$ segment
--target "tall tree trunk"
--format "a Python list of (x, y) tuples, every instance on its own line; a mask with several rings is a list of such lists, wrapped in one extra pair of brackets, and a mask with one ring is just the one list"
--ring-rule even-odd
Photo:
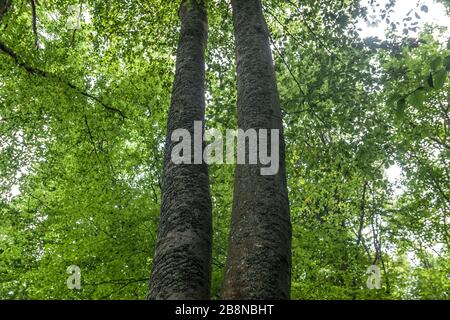
[(291, 228), (284, 159), (285, 151), (280, 107), (272, 56), (269, 44), (269, 33), (262, 12), (260, 0), (232, 0), (233, 16), (237, 61), (238, 122), (239, 128), (246, 130), (250, 128), (259, 129), (280, 129), (279, 160), (279, 170), (276, 175), (260, 175), (261, 165), (237, 165), (235, 173), (233, 208), (226, 269), (222, 294), (223, 299), (290, 299), (291, 247)]
[(171, 139), (172, 132), (177, 129), (187, 129), (193, 137), (194, 129), (194, 121), (203, 121), (205, 104), (205, 59), (204, 55), (207, 39), (207, 15), (203, 0), (183, 0), (180, 8), (181, 30), (178, 45), (175, 78), (173, 86), (171, 106), (169, 111), (168, 128), (165, 149), (162, 189), (162, 200), (158, 240), (150, 282), (149, 299), (210, 299), (212, 223), (211, 218), (211, 203), (207, 165), (203, 162), (199, 164), (174, 164), (171, 160), (171, 151), (175, 144)]

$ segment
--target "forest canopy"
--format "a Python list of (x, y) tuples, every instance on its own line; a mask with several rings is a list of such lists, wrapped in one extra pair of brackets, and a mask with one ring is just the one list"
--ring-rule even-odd
[[(285, 147), (285, 166), (292, 231), (290, 289), (290, 299), (450, 299), (450, 187), (450, 142), (448, 137), (450, 122), (450, 0), (417, 0), (262, 0), (262, 12), (267, 24), (269, 44), (274, 63)], [(162, 173), (164, 169), (164, 152), (180, 35), (180, 1), (152, 0), (0, 0), (0, 299), (145, 299), (155, 258), (162, 201)], [(230, 1), (209, 0), (204, 2), (207, 11), (208, 35), (205, 51), (205, 91), (204, 126), (222, 131), (239, 128), (236, 44), (236, 33)], [(227, 262), (236, 164), (208, 165), (212, 215), (211, 299), (220, 299)], [(78, 266), (81, 272), (81, 287), (72, 291), (67, 285), (69, 266)], [(380, 269), (380, 287), (376, 289), (366, 286), (371, 265)]]

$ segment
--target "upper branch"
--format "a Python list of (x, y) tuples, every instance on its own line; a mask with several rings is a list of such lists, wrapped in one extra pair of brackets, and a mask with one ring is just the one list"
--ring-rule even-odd
[(119, 109), (110, 106), (105, 103), (99, 98), (81, 89), (74, 84), (57, 76), (51, 74), (43, 70), (31, 66), (18, 57), (17, 53), (13, 50), (0, 41), (0, 52), (4, 53), (14, 60), (17, 64), (19, 66), (26, 70), (28, 73), (46, 78), (55, 80), (69, 87), (75, 91), (79, 94), (88, 98), (96, 102), (102, 106), (107, 110), (118, 114), (124, 119), (126, 118), (125, 114)]

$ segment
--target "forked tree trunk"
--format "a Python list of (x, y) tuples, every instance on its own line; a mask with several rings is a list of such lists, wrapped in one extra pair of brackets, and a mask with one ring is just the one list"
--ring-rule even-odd
[(211, 203), (208, 172), (206, 164), (189, 164), (176, 165), (171, 160), (171, 152), (175, 143), (171, 142), (171, 133), (177, 129), (187, 129), (193, 138), (194, 121), (203, 121), (205, 104), (205, 60), (204, 55), (207, 39), (207, 15), (203, 0), (184, 0), (180, 6), (181, 32), (178, 45), (175, 77), (169, 114), (167, 138), (165, 148), (159, 233), (150, 282), (149, 299), (210, 299), (210, 293), (212, 225), (211, 227)]
[(231, 226), (228, 251), (228, 258), (222, 292), (222, 299), (288, 299), (290, 295), (291, 249), (291, 228), (284, 159), (285, 151), (279, 99), (267, 26), (263, 16), (260, 0), (232, 0), (233, 16), (237, 63), (238, 121), (239, 128), (246, 130), (252, 128), (257, 129), (280, 129), (279, 160), (279, 170), (276, 175), (260, 175), (261, 165), (237, 165), (235, 173), (234, 194)]

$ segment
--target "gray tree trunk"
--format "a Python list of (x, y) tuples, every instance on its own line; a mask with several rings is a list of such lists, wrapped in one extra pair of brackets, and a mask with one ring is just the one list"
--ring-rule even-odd
[(178, 45), (175, 78), (173, 86), (171, 106), (169, 111), (168, 130), (165, 148), (162, 188), (162, 200), (158, 241), (154, 259), (148, 299), (210, 299), (212, 223), (211, 216), (211, 202), (207, 164), (198, 164), (189, 164), (175, 165), (171, 160), (171, 152), (174, 145), (171, 141), (171, 133), (177, 129), (187, 129), (193, 138), (194, 121), (203, 121), (205, 104), (205, 59), (204, 55), (207, 39), (207, 16), (205, 7), (202, 0), (184, 0), (180, 6), (181, 32)]
[(258, 129), (280, 129), (279, 170), (277, 175), (264, 176), (260, 174), (261, 165), (237, 165), (235, 174), (233, 208), (226, 269), (222, 291), (222, 299), (290, 299), (291, 249), (291, 228), (284, 159), (285, 151), (280, 106), (272, 55), (269, 43), (269, 33), (263, 15), (260, 0), (232, 0), (237, 66), (237, 90), (238, 126), (244, 130), (251, 128)]

